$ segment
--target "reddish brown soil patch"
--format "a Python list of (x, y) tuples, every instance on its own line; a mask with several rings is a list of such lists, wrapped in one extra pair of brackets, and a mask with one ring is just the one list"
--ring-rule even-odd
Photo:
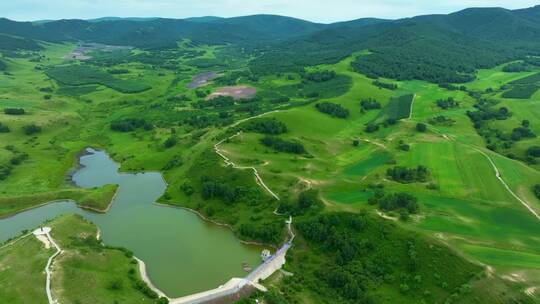
[(246, 86), (235, 86), (231, 87), (223, 87), (218, 89), (207, 97), (208, 101), (209, 100), (213, 99), (219, 96), (230, 96), (236, 99), (246, 99), (251, 98), (256, 94), (257, 90), (254, 88)]

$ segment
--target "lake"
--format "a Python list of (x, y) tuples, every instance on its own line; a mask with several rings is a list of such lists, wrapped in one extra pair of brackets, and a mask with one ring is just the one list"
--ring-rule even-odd
[(242, 263), (246, 263), (254, 267), (261, 263), (260, 256), (261, 247), (242, 244), (229, 229), (206, 222), (194, 213), (188, 210), (159, 205), (154, 203), (165, 191), (166, 183), (160, 173), (142, 173), (134, 174), (118, 172), (119, 166), (105, 152), (88, 149), (89, 154), (80, 158), (81, 167), (73, 176), (73, 180), (78, 186), (86, 188), (98, 187), (108, 184), (118, 184), (119, 188), (109, 211), (103, 215), (78, 208), (74, 202), (56, 202), (23, 212), (11, 217), (0, 220), (0, 242), (17, 235), (23, 230), (35, 228), (45, 221), (67, 213), (79, 214), (96, 224), (100, 228), (102, 241), (107, 245), (124, 247), (134, 252), (136, 256), (145, 262), (148, 274), (154, 285), (173, 298), (218, 287), (233, 277), (243, 277), (247, 274), (242, 270)]

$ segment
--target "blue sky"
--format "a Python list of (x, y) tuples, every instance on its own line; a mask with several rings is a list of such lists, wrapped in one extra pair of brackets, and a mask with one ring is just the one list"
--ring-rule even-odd
[(362, 17), (397, 18), (436, 13), (447, 13), (470, 7), (487, 7), (498, 6), (512, 9), (533, 6), (539, 1), (521, 0), (449, 0), (445, 1), (431, 0), (374, 0), (370, 1), (362, 0), (0, 0), (0, 16), (16, 20), (31, 20), (77, 18), (84, 19), (108, 16), (133, 17), (158, 17), (181, 18), (206, 15), (229, 17), (256, 14), (275, 14), (291, 16), (318, 22), (330, 22), (356, 19)]

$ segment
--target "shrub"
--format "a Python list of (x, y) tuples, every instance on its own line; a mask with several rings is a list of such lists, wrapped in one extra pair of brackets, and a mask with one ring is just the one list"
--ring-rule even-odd
[(8, 178), (11, 173), (12, 167), (11, 165), (5, 164), (0, 164), (0, 180), (4, 180)]
[(146, 130), (150, 130), (154, 127), (143, 119), (131, 118), (127, 118), (129, 119), (123, 119), (112, 121), (110, 126), (111, 130), (121, 132), (130, 132), (140, 128), (144, 128)]
[(417, 123), (416, 128), (417, 131), (420, 132), (424, 132), (428, 129), (427, 128), (426, 124), (422, 123)]
[(5, 108), (4, 111), (5, 114), (10, 115), (23, 115), (25, 114), (25, 110), (22, 108)]
[(379, 130), (379, 125), (378, 125), (374, 123), (368, 123), (365, 128), (365, 131), (369, 133), (371, 133), (375, 132)]
[(535, 157), (540, 157), (540, 146), (533, 146), (528, 148), (526, 153), (528, 156)]
[(540, 184), (537, 184), (533, 186), (533, 191), (537, 198), (540, 199)]
[(123, 284), (122, 280), (119, 279), (115, 279), (108, 283), (108, 289), (116, 291), (119, 290), (123, 289)]
[(195, 191), (192, 185), (186, 182), (180, 186), (180, 188), (186, 196), (191, 196)]
[(177, 140), (176, 136), (172, 135), (164, 142), (164, 146), (165, 148), (169, 148), (173, 147), (177, 144)]
[(32, 135), (38, 133), (42, 131), (42, 129), (41, 127), (34, 124), (30, 124), (23, 127), (23, 130), (26, 135)]
[(1, 123), (0, 124), (0, 133), (9, 133), (10, 131), (9, 127)]

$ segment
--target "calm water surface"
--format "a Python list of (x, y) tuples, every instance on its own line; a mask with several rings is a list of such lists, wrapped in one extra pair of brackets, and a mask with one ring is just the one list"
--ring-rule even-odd
[(73, 176), (73, 180), (78, 186), (86, 188), (97, 187), (109, 184), (116, 184), (120, 186), (111, 208), (106, 214), (97, 214), (80, 209), (73, 202), (60, 202), (50, 204), (18, 214), (12, 217), (0, 220), (0, 242), (17, 235), (24, 229), (31, 229), (39, 225), (44, 221), (66, 213), (80, 214), (97, 225), (101, 231), (102, 240), (108, 245), (125, 247), (133, 251), (135, 255), (146, 263), (148, 273), (153, 283), (170, 297), (176, 297), (217, 287), (235, 276), (242, 277), (246, 275), (242, 268), (242, 263), (246, 262), (253, 267), (260, 263), (260, 248), (241, 244), (229, 230), (203, 221), (195, 214), (187, 210), (157, 205), (153, 203), (164, 193), (166, 185), (160, 173), (148, 173), (132, 174), (118, 173), (118, 164), (111, 160), (105, 152), (89, 150), (91, 154), (81, 157), (81, 163), (84, 167)]

